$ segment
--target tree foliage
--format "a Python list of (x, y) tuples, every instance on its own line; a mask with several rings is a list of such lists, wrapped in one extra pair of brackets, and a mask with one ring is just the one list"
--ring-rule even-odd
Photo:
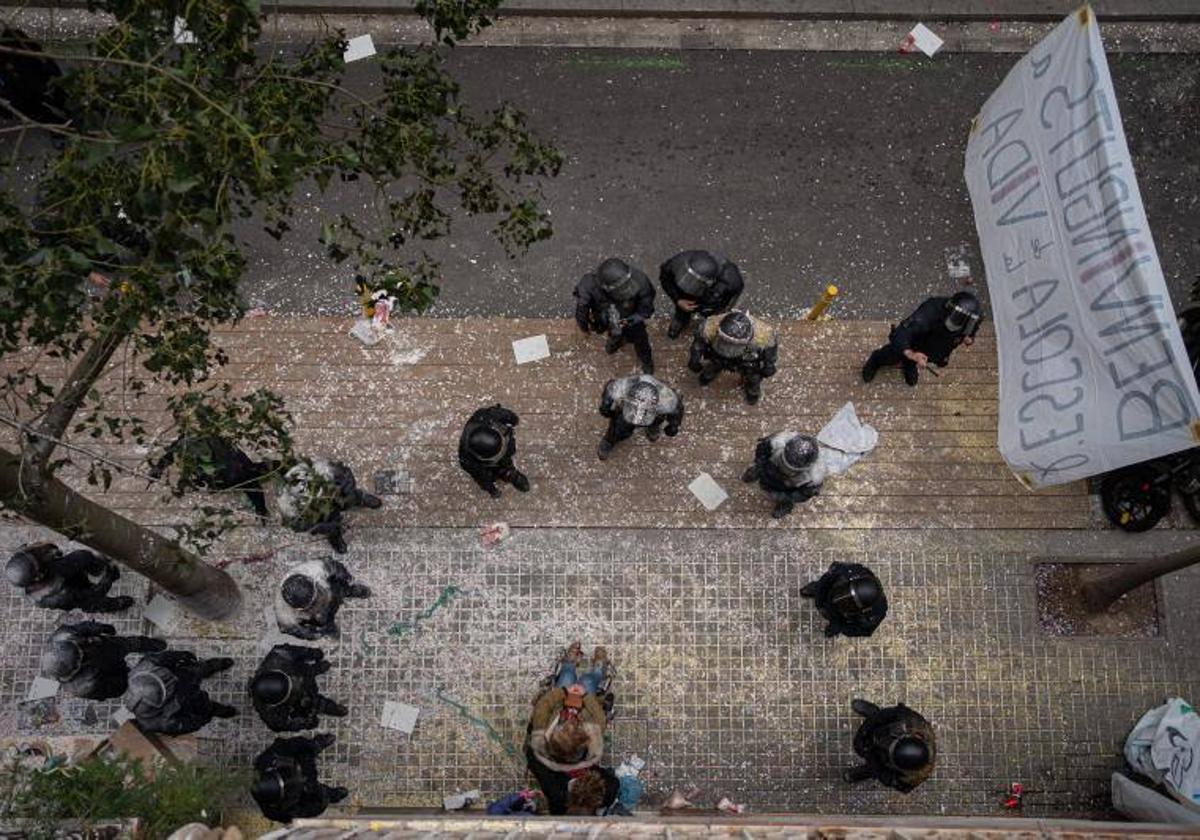
[[(214, 326), (237, 322), (246, 312), (238, 286), (248, 261), (234, 224), (260, 223), (276, 239), (290, 235), (300, 187), (350, 181), (371, 199), (367, 216), (330, 218), (322, 225), (321, 242), (329, 259), (346, 265), (347, 279), (359, 271), (396, 296), (400, 310), (422, 311), (436, 295), (439, 266), (420, 250), (420, 242), (446, 236), (460, 214), (494, 216), (496, 237), (513, 256), (552, 233), (548, 217), (539, 205), (541, 181), (559, 172), (561, 154), (530, 131), (524, 114), (509, 103), (479, 114), (469, 109), (444, 65), (444, 49), (489, 24), (500, 0), (422, 0), (417, 7), (434, 32), (431, 45), (385, 49), (375, 57), (380, 77), (369, 96), (343, 87), (345, 32), (333, 29), (297, 47), (267, 40), (257, 0), (95, 0), (88, 7), (115, 20), (84, 49), (48, 48), (65, 72), (54, 84), (67, 106), (68, 121), (50, 125), (24, 113), (4, 132), (11, 146), (8, 164), (30, 165), (19, 150), (29, 132), (50, 131), (57, 141), (30, 194), (10, 170), (0, 195), (0, 352), (7, 358), (1, 390), (6, 415), (23, 422), (23, 466), (36, 493), (38, 476), (75, 461), (103, 484), (111, 467), (74, 448), (56, 461), (50, 455), (64, 435), (101, 437), (148, 446), (165, 441), (136, 413), (136, 399), (152, 382), (178, 393), (169, 406), (177, 434), (214, 433), (248, 447), (286, 457), (290, 450), (289, 424), (278, 399), (266, 392), (237, 396), (209, 381), (228, 358), (211, 337)], [(31, 346), (68, 363), (71, 373), (64, 382), (46, 382), (18, 351)], [(114, 357), (125, 366), (119, 409), (94, 384)], [(185, 458), (172, 486), (177, 490), (193, 483)], [(174, 43), (177, 17), (194, 38)], [(0, 44), (0, 53), (28, 56), (21, 49)]]

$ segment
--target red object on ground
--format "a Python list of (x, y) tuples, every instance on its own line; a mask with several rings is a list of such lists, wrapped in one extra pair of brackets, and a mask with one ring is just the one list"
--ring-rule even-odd
[(1022, 784), (1018, 782), (1013, 782), (1010, 786), (1007, 798), (1002, 802), (1006, 809), (1014, 810), (1020, 808), (1022, 804), (1024, 790)]

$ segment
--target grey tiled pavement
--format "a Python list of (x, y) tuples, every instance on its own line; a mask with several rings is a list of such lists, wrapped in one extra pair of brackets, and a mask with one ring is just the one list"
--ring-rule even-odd
[[(700, 533), (518, 531), (502, 550), (483, 553), (469, 530), (352, 533), (348, 565), (376, 594), (342, 609), (342, 639), (323, 644), (336, 667), (324, 678), (327, 694), (351, 706), (350, 718), (330, 723), (339, 740), (323, 763), (331, 783), (345, 783), (367, 805), (437, 805), (446, 793), (473, 788), (499, 794), (523, 783), (519, 751), (531, 699), (561, 646), (573, 638), (610, 647), (618, 670), (610, 760), (636, 753), (647, 759), (651, 795), (696, 783), (709, 801), (725, 793), (761, 812), (1000, 814), (1001, 791), (1013, 780), (1027, 786), (1026, 815), (1093, 816), (1106, 814), (1108, 773), (1117, 766), (1120, 741), (1141, 711), (1169, 695), (1200, 698), (1200, 664), (1194, 629), (1170, 616), (1200, 577), (1187, 572), (1164, 593), (1168, 614), (1163, 638), (1139, 641), (1047, 639), (1037, 627), (1029, 553), (908, 540), (893, 551), (794, 534), (750, 539)], [(244, 766), (272, 737), (247, 706), (242, 687), (269, 640), (265, 605), (286, 564), (318, 552), (316, 547), (288, 549), (284, 558), (234, 569), (247, 594), (247, 607), (236, 627), (183, 625), (174, 634), (173, 645), (237, 658), (234, 670), (211, 681), (215, 697), (243, 709), (236, 720), (215, 722), (203, 731), (202, 753), (225, 766)], [(932, 780), (908, 797), (868, 785), (848, 788), (837, 777), (851, 757), (854, 696), (885, 702), (902, 700), (928, 716), (937, 729), (941, 759)], [(872, 639), (826, 641), (819, 616), (797, 593), (833, 559), (866, 561), (881, 575), (892, 605), (888, 618)], [(3, 731), (36, 732), (15, 711), (35, 674), (37, 649), (60, 616), (27, 608), (5, 588), (0, 687)], [(66, 701), (61, 723), (40, 730), (43, 734), (109, 731), (115, 705)], [(389, 698), (421, 707), (412, 738), (377, 726), (382, 705)], [(26, 529), (0, 528), (0, 549), (6, 551), (31, 533)], [(132, 616), (116, 621), (122, 630), (135, 631), (141, 623)], [(417, 619), (444, 595), (442, 605)]]

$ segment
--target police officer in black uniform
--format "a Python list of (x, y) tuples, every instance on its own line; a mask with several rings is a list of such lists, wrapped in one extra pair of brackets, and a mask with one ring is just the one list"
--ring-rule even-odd
[(684, 414), (684, 405), (680, 396), (671, 388), (652, 376), (643, 374), (609, 380), (603, 390), (599, 413), (610, 421), (605, 433), (598, 446), (597, 453), (600, 460), (606, 460), (617, 443), (630, 437), (638, 429), (644, 429), (647, 440), (656, 441), (664, 429), (669, 438), (678, 434)]
[(321, 733), (312, 738), (300, 736), (275, 739), (270, 746), (255, 758), (254, 765), (256, 776), (250, 792), (266, 818), (279, 822), (288, 822), (297, 818), (311, 818), (321, 815), (329, 804), (338, 802), (346, 798), (348, 791), (345, 787), (331, 787), (320, 783), (316, 761), (318, 754), (333, 744), (336, 738), (331, 733)]
[(213, 717), (228, 718), (238, 713), (234, 707), (213, 701), (201, 686), (202, 680), (232, 667), (234, 660), (227, 658), (213, 658), (200, 660), (189, 651), (164, 651), (145, 655), (130, 672), (129, 685), (124, 697), (124, 704), (135, 716), (138, 727), (145, 732), (179, 735), (195, 732), (211, 721)]
[(617, 352), (626, 342), (632, 343), (643, 372), (651, 375), (654, 371), (652, 352), (645, 322), (653, 316), (656, 292), (649, 279), (643, 272), (617, 258), (610, 258), (603, 261), (596, 270), (585, 275), (576, 286), (574, 294), (577, 299), (575, 316), (578, 326), (585, 334), (591, 332), (608, 334), (605, 350), (610, 354)]
[(340, 632), (336, 622), (336, 616), (345, 598), (367, 598), (372, 593), (368, 587), (354, 582), (353, 577), (345, 565), (330, 558), (321, 558), (303, 562), (291, 568), (282, 581), (275, 600), (275, 611), (279, 628), (282, 632), (307, 640), (313, 640), (323, 637), (337, 637)]
[(124, 658), (130, 654), (163, 651), (167, 646), (164, 641), (142, 636), (120, 637), (112, 625), (91, 621), (58, 626), (47, 642), (40, 659), (40, 676), (58, 681), (69, 694), (85, 699), (105, 700), (120, 696), (125, 693), (130, 672)]
[(267, 462), (255, 462), (239, 448), (216, 436), (196, 438), (180, 438), (171, 444), (150, 470), (150, 475), (157, 478), (175, 461), (187, 465), (189, 476), (179, 490), (185, 490), (197, 487), (215, 491), (242, 490), (258, 517), (265, 519), (268, 514), (262, 480), (274, 470), (277, 465)]
[(282, 486), (275, 500), (283, 523), (294, 531), (325, 536), (336, 553), (344, 554), (347, 550), (343, 532), (343, 513), (357, 507), (376, 509), (382, 507), (382, 500), (358, 487), (355, 477), (349, 466), (341, 462), (318, 458), (301, 459), (284, 474)]
[(829, 621), (824, 631), (827, 638), (841, 634), (850, 637), (869, 637), (887, 615), (887, 600), (880, 580), (864, 565), (833, 562), (827, 571), (817, 580), (809, 583), (801, 589), (801, 596), (814, 599), (820, 614)]
[(528, 478), (514, 466), (513, 459), (516, 449), (514, 428), (519, 424), (519, 416), (498, 403), (493, 406), (482, 408), (474, 412), (467, 422), (460, 437), (458, 456), (460, 465), (476, 482), (480, 487), (494, 497), (498, 497), (502, 494), (495, 482), (504, 480), (521, 492), (527, 492), (530, 488)]
[(932, 364), (942, 367), (948, 365), (951, 353), (960, 345), (970, 346), (982, 320), (982, 308), (977, 298), (970, 292), (962, 291), (950, 297), (933, 297), (928, 299), (911, 315), (890, 331), (888, 343), (871, 354), (861, 371), (864, 382), (872, 381), (880, 367), (901, 364), (905, 381), (910, 387), (918, 383), (918, 370)]
[(819, 455), (819, 445), (812, 436), (786, 431), (773, 434), (759, 440), (755, 450), (754, 462), (741, 477), (746, 484), (757, 481), (769, 499), (776, 503), (772, 516), (778, 520), (791, 513), (795, 505), (806, 501), (819, 494), (822, 481), (814, 471)]
[(707, 317), (697, 328), (689, 356), (688, 368), (699, 375), (699, 382), (702, 386), (710, 384), (722, 371), (733, 371), (740, 375), (746, 401), (753, 406), (761, 399), (762, 380), (776, 374), (778, 353), (777, 338), (773, 329), (763, 322), (743, 312), (735, 310), (724, 315)]
[(734, 306), (744, 287), (744, 282), (738, 266), (723, 256), (702, 250), (688, 250), (676, 254), (660, 266), (660, 283), (666, 295), (674, 302), (674, 312), (667, 334), (670, 339), (677, 338), (688, 325), (695, 314), (707, 317), (724, 312)]
[(873, 778), (888, 787), (907, 794), (918, 786), (933, 772), (936, 756), (936, 743), (933, 729), (926, 719), (902, 703), (882, 709), (875, 704), (856, 698), (852, 703), (852, 710), (865, 718), (854, 737), (854, 751), (867, 763), (843, 770), (843, 781), (854, 783)]
[(35, 605), (42, 608), (64, 610), (80, 609), (86, 612), (107, 613), (123, 611), (134, 604), (134, 599), (128, 596), (108, 597), (107, 593), (120, 575), (115, 563), (94, 552), (84, 549), (75, 550), (65, 555), (52, 543), (39, 543), (21, 547), (12, 555), (5, 568), (5, 575), (10, 583), (22, 589)]
[(320, 714), (342, 717), (349, 713), (346, 707), (320, 694), (316, 677), (329, 671), (332, 666), (324, 657), (324, 652), (318, 648), (286, 644), (273, 646), (260, 664), (247, 687), (255, 708), (264, 723), (274, 732), (297, 731), (317, 728)]

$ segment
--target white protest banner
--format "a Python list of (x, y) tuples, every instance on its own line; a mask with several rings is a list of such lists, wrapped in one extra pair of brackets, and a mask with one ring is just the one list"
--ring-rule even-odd
[(965, 172), (985, 264), (998, 341), (1000, 385), (998, 447), (1016, 476), (1028, 487), (1062, 484), (1200, 444), (1200, 401), (1144, 211), (1094, 13), (1086, 5), (1065, 20), (1016, 65), (975, 118), (967, 146)]

